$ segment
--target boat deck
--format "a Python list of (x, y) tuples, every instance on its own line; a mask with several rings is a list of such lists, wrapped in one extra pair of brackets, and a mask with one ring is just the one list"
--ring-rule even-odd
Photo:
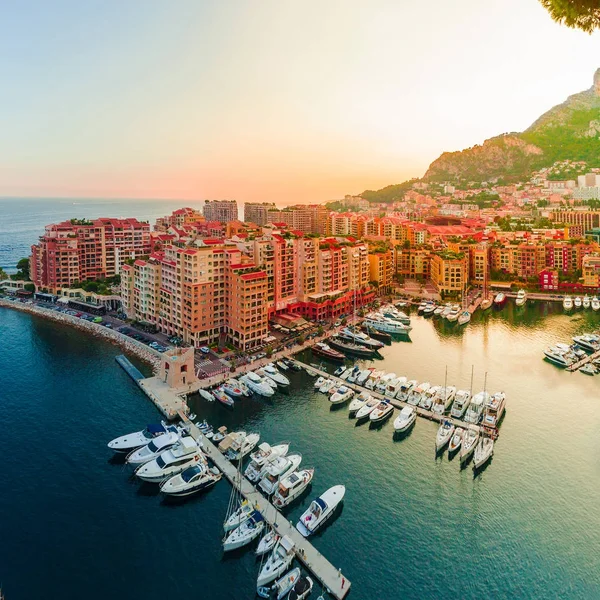
[(336, 568), (306, 539), (294, 527), (247, 479), (240, 475), (237, 469), (202, 433), (187, 417), (185, 413), (180, 412), (179, 416), (189, 426), (191, 434), (195, 439), (201, 441), (205, 452), (231, 483), (239, 489), (241, 493), (263, 516), (268, 523), (282, 536), (286, 535), (293, 540), (297, 559), (319, 580), (328, 593), (337, 599), (342, 600), (350, 590), (351, 582)]
[(365, 391), (375, 398), (388, 401), (396, 408), (401, 409), (407, 406), (412, 406), (416, 411), (419, 416), (433, 421), (440, 422), (444, 420), (452, 422), (455, 426), (462, 427), (469, 427), (481, 432), (482, 426), (478, 425), (469, 424), (462, 420), (454, 418), (448, 415), (440, 415), (431, 411), (426, 410), (422, 408), (397, 399), (388, 397), (374, 390), (369, 390), (355, 383), (351, 383), (324, 371), (308, 365), (294, 358), (296, 363), (306, 370), (316, 373), (326, 378), (333, 379), (347, 387), (351, 388), (357, 392), (361, 392)]
[(574, 363), (566, 368), (566, 371), (573, 372), (577, 370), (586, 364), (595, 359), (600, 357), (600, 350), (599, 350), (591, 354)]

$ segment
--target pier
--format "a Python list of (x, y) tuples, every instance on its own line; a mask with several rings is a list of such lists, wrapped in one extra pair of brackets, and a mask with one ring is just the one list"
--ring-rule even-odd
[(370, 390), (355, 383), (351, 383), (331, 374), (327, 372), (306, 364), (294, 358), (295, 362), (304, 369), (333, 380), (344, 386), (352, 389), (356, 392), (367, 392), (376, 399), (387, 401), (396, 408), (401, 409), (407, 406), (412, 406), (420, 417), (436, 422), (447, 421), (458, 427), (468, 427), (481, 433), (482, 426), (467, 423), (462, 420), (446, 415), (440, 415), (431, 411), (426, 410), (418, 406), (411, 405), (407, 402), (401, 401), (395, 398), (391, 398), (374, 390)]
[(192, 436), (202, 444), (203, 450), (216, 466), (250, 503), (262, 514), (266, 522), (281, 536), (287, 536), (293, 540), (296, 558), (315, 576), (326, 590), (330, 594), (338, 600), (342, 600), (348, 593), (352, 583), (312, 545), (309, 540), (303, 537), (296, 529), (249, 481), (239, 474), (238, 470), (190, 420), (184, 412), (180, 412), (178, 416), (186, 423)]
[(591, 354), (572, 364), (566, 368), (566, 371), (573, 372), (577, 370), (583, 366), (591, 361), (596, 359), (600, 357), (600, 350), (599, 350)]

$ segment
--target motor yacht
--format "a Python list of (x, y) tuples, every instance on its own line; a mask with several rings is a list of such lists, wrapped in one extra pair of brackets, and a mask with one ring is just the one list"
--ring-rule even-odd
[(488, 400), (486, 404), (482, 423), (484, 426), (493, 428), (497, 426), (503, 415), (505, 410), (506, 397), (504, 392), (495, 392)]
[(453, 311), (454, 307), (451, 303), (447, 303), (444, 307), (440, 315), (443, 318), (447, 318), (449, 314)]
[(319, 497), (311, 502), (310, 506), (302, 515), (297, 523), (296, 528), (305, 538), (313, 534), (332, 516), (336, 508), (343, 499), (345, 494), (345, 486), (341, 485), (337, 485), (330, 488)]
[(372, 397), (367, 391), (363, 391), (356, 396), (350, 403), (348, 409), (350, 414), (354, 414), (364, 406)]
[(195, 440), (190, 436), (186, 436), (169, 449), (163, 452), (153, 460), (141, 465), (136, 469), (135, 473), (137, 477), (144, 481), (158, 483), (181, 472), (201, 460), (204, 460), (203, 455)]
[(436, 394), (434, 398), (432, 407), (432, 411), (437, 414), (442, 415), (446, 412), (452, 403), (455, 397), (456, 393), (456, 387), (454, 386), (441, 387), (441, 388)]
[(428, 303), (424, 310), (423, 311), (423, 315), (425, 316), (429, 316), (433, 315), (437, 307), (434, 303)]
[(221, 479), (221, 473), (215, 468), (209, 469), (205, 462), (199, 461), (193, 466), (187, 467), (184, 471), (179, 474), (172, 477), (161, 484), (160, 491), (168, 496), (183, 497), (208, 489)]
[(311, 350), (313, 354), (329, 359), (333, 361), (339, 361), (343, 362), (345, 359), (345, 355), (337, 350), (333, 349), (327, 344), (323, 342), (318, 342), (312, 346)]
[[(385, 318), (390, 319), (397, 321), (406, 325), (410, 325), (410, 319), (409, 315), (402, 311), (397, 309), (392, 305), (384, 305), (379, 311)], [(425, 302), (424, 305), (423, 312), (429, 303)]]
[(440, 451), (449, 443), (452, 436), (455, 430), (455, 426), (451, 422), (447, 420), (443, 420), (441, 423), (436, 436), (436, 451)]
[(489, 393), (482, 391), (473, 396), (466, 412), (464, 420), (468, 423), (477, 424), (481, 419), (484, 408), (490, 396)]
[(353, 372), (354, 368), (355, 367), (346, 367), (339, 377), (343, 380), (347, 380), (351, 373)]
[(327, 379), (319, 389), (319, 392), (326, 394), (335, 386), (336, 382), (334, 379)]
[(592, 353), (597, 352), (600, 348), (600, 336), (593, 334), (582, 334), (584, 335), (575, 336), (572, 338), (575, 343), (582, 348), (587, 351)]
[(264, 442), (259, 445), (257, 450), (250, 455), (250, 461), (244, 472), (245, 477), (250, 481), (254, 483), (260, 479), (261, 473), (265, 465), (270, 462), (281, 456), (285, 456), (289, 450), (289, 443), (284, 443), (272, 446), (265, 442)]
[(410, 394), (413, 389), (419, 383), (415, 380), (410, 380), (401, 384), (398, 392), (396, 396), (398, 400), (406, 402)]
[(225, 453), (225, 454), (230, 461), (234, 462), (242, 459), (254, 449), (260, 440), (260, 433), (251, 433), (249, 434), (238, 438), (232, 441), (230, 446)]
[(279, 457), (265, 465), (261, 474), (261, 479), (258, 486), (261, 489), (268, 495), (272, 494), (277, 488), (279, 482), (292, 473), (298, 468), (302, 460), (301, 454), (297, 453), (288, 455), (284, 457)]
[(277, 578), (287, 570), (295, 555), (294, 548), (294, 542), (287, 536), (282, 536), (276, 543), (271, 553), (264, 564), (258, 576), (257, 583), (257, 587), (264, 586)]
[(527, 299), (527, 295), (525, 291), (526, 290), (520, 289), (517, 294), (515, 302), (516, 306), (524, 306), (526, 303)]
[(390, 382), (394, 381), (398, 376), (394, 373), (389, 373), (382, 376), (379, 380), (375, 388), (377, 392), (383, 395), (387, 389)]
[(366, 334), (357, 330), (347, 327), (340, 331), (339, 335), (342, 339), (346, 339), (359, 344), (376, 350), (382, 348), (385, 344), (379, 341), (372, 338)]
[(443, 388), (440, 386), (431, 386), (423, 393), (419, 402), (419, 406), (427, 411), (432, 409), (434, 399), (437, 395)]
[(571, 297), (567, 296), (566, 295), (563, 299), (563, 308), (565, 311), (569, 311), (573, 309), (573, 301)]
[(475, 470), (480, 468), (487, 463), (493, 454), (494, 442), (492, 438), (486, 436), (482, 436), (476, 446), (474, 451), (473, 466)]
[(579, 371), (584, 374), (594, 376), (597, 372), (597, 370), (595, 366), (591, 363), (587, 363), (580, 368)]
[(289, 366), (282, 360), (280, 360), (275, 363), (278, 368), (284, 371), (288, 371), (289, 370)]
[(341, 365), (333, 372), (334, 376), (339, 377), (343, 374), (346, 369), (346, 367), (345, 365)]
[(246, 432), (244, 431), (228, 432), (218, 444), (218, 449), (221, 453), (225, 454), (232, 446), (232, 445), (241, 443), (246, 437)]
[(454, 322), (458, 320), (460, 315), (461, 315), (461, 311), (460, 306), (456, 305), (454, 305), (451, 310), (446, 317), (449, 322)]
[(471, 395), (469, 391), (465, 390), (457, 390), (454, 401), (451, 410), (451, 416), (458, 419), (461, 419), (465, 413), (467, 409), (471, 399)]
[(394, 421), (393, 425), (396, 432), (401, 433), (406, 431), (415, 423), (417, 416), (417, 412), (413, 406), (405, 406), (400, 412)]
[(448, 450), (449, 454), (453, 454), (459, 450), (461, 446), (465, 431), (462, 427), (457, 427), (454, 432), (450, 440)]
[(574, 302), (574, 306), (577, 310), (578, 309), (582, 307), (582, 301), (580, 297), (575, 297)]
[(361, 372), (360, 368), (356, 365), (352, 370), (350, 374), (347, 379), (348, 383), (356, 383), (357, 379)]
[(108, 448), (118, 453), (130, 452), (148, 444), (152, 440), (159, 436), (169, 432), (178, 433), (178, 428), (174, 425), (169, 425), (162, 422), (158, 424), (150, 424), (143, 430), (124, 435), (114, 439), (108, 443)]
[(322, 376), (319, 376), (313, 384), (314, 388), (318, 390), (327, 380), (327, 378)]
[(438, 306), (434, 311), (434, 316), (441, 316), (444, 310), (444, 306)]
[(350, 400), (354, 395), (354, 391), (351, 389), (344, 386), (341, 386), (336, 393), (332, 394), (329, 399), (332, 404), (341, 404), (346, 402)]
[(385, 396), (391, 398), (396, 398), (403, 384), (407, 381), (406, 377), (402, 376), (403, 377), (398, 377), (390, 381), (387, 386), (385, 390)]
[(460, 463), (463, 464), (473, 453), (479, 439), (479, 432), (475, 429), (467, 428), (463, 436), (462, 445), (460, 452)]
[(499, 292), (494, 298), (494, 305), (499, 306), (503, 305), (506, 300), (506, 296), (503, 292)]
[(379, 314), (374, 314), (372, 313), (366, 317), (364, 323), (368, 328), (383, 332), (385, 333), (401, 335), (407, 335), (412, 330), (411, 326), (399, 321), (396, 321)]
[(376, 370), (371, 372), (371, 374), (364, 384), (364, 387), (369, 390), (374, 390), (379, 380), (384, 374), (384, 372), (380, 370)]
[(364, 386), (365, 383), (370, 376), (372, 372), (372, 369), (362, 369), (356, 379), (356, 383), (359, 385)]
[(168, 450), (180, 441), (180, 434), (171, 431), (158, 436), (151, 440), (147, 445), (132, 451), (127, 457), (127, 463), (134, 466), (142, 465), (155, 459), (163, 452)]
[(547, 360), (563, 368), (568, 367), (575, 362), (576, 358), (568, 351), (565, 351), (561, 348), (554, 346), (544, 350), (544, 355)]
[(241, 381), (246, 384), (251, 391), (257, 394), (267, 397), (273, 396), (275, 390), (261, 377), (253, 372), (249, 372), (240, 378)]
[(432, 385), (428, 382), (424, 382), (415, 386), (414, 386), (407, 399), (408, 403), (415, 406), (419, 404), (422, 398)]
[(377, 423), (382, 422), (388, 418), (394, 413), (394, 407), (388, 400), (381, 401), (370, 413), (369, 418), (371, 423)]
[(238, 527), (233, 530), (226, 538), (223, 543), (223, 549), (225, 552), (235, 550), (248, 544), (261, 535), (265, 527), (265, 519), (259, 511), (254, 510), (249, 516), (247, 520)]
[(276, 380), (272, 376), (266, 372), (264, 366), (263, 368), (259, 368), (254, 371), (254, 373), (262, 378), (265, 383), (270, 386), (275, 392), (280, 385), (284, 384), (278, 384)]
[(329, 345), (341, 352), (363, 358), (372, 358), (377, 352), (375, 349), (369, 348), (356, 343), (343, 340), (337, 337), (333, 337), (329, 339)]
[(380, 400), (376, 398), (371, 397), (356, 413), (356, 419), (359, 420), (363, 419), (368, 418), (374, 409), (380, 404)]
[(314, 585), (313, 580), (308, 576), (301, 576), (287, 596), (287, 600), (304, 600), (309, 597)]
[(233, 398), (241, 398), (247, 395), (244, 390), (236, 379), (228, 379), (221, 387), (225, 393)]
[(266, 375), (275, 381), (278, 386), (286, 387), (290, 385), (290, 380), (283, 374), (277, 369), (273, 363), (268, 363), (263, 369)]
[(222, 404), (228, 407), (234, 407), (234, 401), (232, 397), (225, 392), (223, 385), (211, 391), (216, 400)]
[(289, 504), (301, 495), (305, 491), (312, 481), (314, 474), (314, 468), (309, 468), (298, 471), (295, 471), (280, 481), (277, 490), (271, 499), (274, 506), (280, 509)]
[(281, 600), (289, 596), (295, 585), (299, 580), (301, 576), (300, 568), (297, 567), (288, 572), (279, 579), (270, 587), (263, 586), (257, 589), (257, 595), (262, 598), (270, 599), (274, 598)]
[(591, 304), (591, 302), (589, 296), (585, 295), (582, 300), (582, 307), (585, 309), (589, 309)]

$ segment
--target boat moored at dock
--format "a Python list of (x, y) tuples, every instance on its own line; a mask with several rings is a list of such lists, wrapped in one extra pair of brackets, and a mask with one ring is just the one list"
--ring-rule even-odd
[(341, 485), (336, 485), (326, 491), (319, 497), (312, 501), (310, 506), (302, 515), (297, 523), (296, 528), (305, 538), (313, 534), (332, 516), (336, 508), (343, 499), (346, 491), (345, 486)]
[(169, 425), (162, 422), (158, 424), (150, 424), (143, 430), (124, 435), (114, 439), (108, 443), (108, 447), (112, 450), (119, 453), (130, 452), (146, 445), (155, 438), (166, 433), (178, 433), (179, 431), (175, 425)]

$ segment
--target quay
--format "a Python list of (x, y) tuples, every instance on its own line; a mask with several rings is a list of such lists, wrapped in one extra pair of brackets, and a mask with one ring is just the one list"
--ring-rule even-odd
[(287, 536), (293, 540), (296, 558), (316, 577), (327, 591), (338, 600), (342, 600), (348, 593), (352, 583), (336, 568), (305, 538), (295, 528), (248, 480), (239, 474), (238, 470), (202, 433), (196, 425), (192, 422), (182, 410), (178, 415), (186, 425), (194, 439), (201, 443), (204, 451), (217, 467), (240, 492), (263, 516), (266, 522), (281, 536)]
[(586, 364), (595, 359), (600, 357), (600, 349), (590, 355), (588, 355), (580, 360), (572, 364), (566, 368), (566, 371), (573, 372), (577, 370)]
[(418, 406), (411, 405), (407, 402), (401, 401), (395, 398), (391, 398), (374, 390), (370, 390), (357, 384), (348, 382), (327, 372), (306, 364), (294, 358), (295, 362), (304, 369), (333, 380), (357, 392), (367, 391), (372, 396), (380, 400), (386, 400), (396, 408), (401, 409), (407, 406), (412, 406), (416, 411), (419, 416), (435, 422), (450, 421), (454, 426), (463, 427), (467, 426), (480, 432), (482, 431), (482, 427), (478, 425), (469, 424), (459, 419), (454, 418), (448, 415), (440, 415), (431, 411), (426, 410)]

